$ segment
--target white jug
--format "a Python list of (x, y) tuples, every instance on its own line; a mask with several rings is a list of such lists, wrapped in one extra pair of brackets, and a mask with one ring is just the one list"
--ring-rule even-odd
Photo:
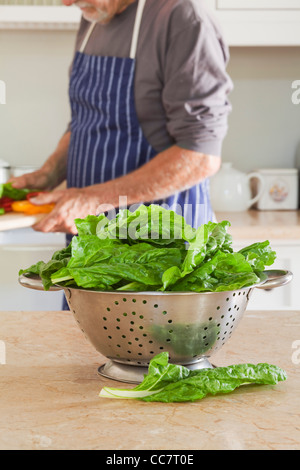
[[(264, 186), (264, 178), (258, 173), (254, 172), (247, 174), (233, 168), (232, 163), (228, 162), (229, 163), (223, 163), (219, 172), (212, 177), (210, 182), (211, 202), (213, 210), (217, 212), (225, 212), (244, 211), (248, 209), (259, 200), (263, 192)], [(258, 188), (258, 192), (253, 198), (252, 196), (250, 182), (252, 178), (257, 178), (259, 181)]]

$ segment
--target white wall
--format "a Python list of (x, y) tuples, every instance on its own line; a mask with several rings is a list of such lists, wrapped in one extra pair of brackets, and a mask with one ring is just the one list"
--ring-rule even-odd
[[(8, 160), (12, 165), (40, 165), (54, 148), (59, 138), (64, 131), (70, 116), (67, 92), (68, 84), (68, 68), (72, 58), (75, 32), (59, 31), (0, 31), (0, 79), (6, 81), (7, 91), (7, 105), (0, 105), (0, 158)], [(293, 105), (291, 101), (291, 83), (300, 77), (300, 48), (232, 48), (228, 70), (235, 84), (235, 88), (231, 96), (233, 110), (229, 122), (230, 128), (223, 147), (223, 160), (232, 161), (237, 168), (247, 171), (263, 166), (286, 167), (294, 167), (296, 149), (300, 140), (300, 105)]]
[(74, 46), (75, 32), (59, 31), (52, 32), (26, 31), (0, 31), (0, 79), (6, 83), (6, 105), (0, 105), (0, 157), (13, 165), (40, 165), (56, 146), (58, 140), (65, 130), (70, 117), (68, 94), (68, 69), (72, 59)]
[(228, 71), (234, 82), (235, 88), (231, 95), (233, 110), (229, 120), (229, 131), (223, 145), (223, 156), (224, 160), (233, 162), (236, 167), (246, 171), (261, 167), (290, 168), (294, 167), (296, 152), (299, 152), (300, 134), (300, 105), (293, 104), (291, 99), (293, 91), (291, 85), (294, 80), (300, 79), (300, 47), (264, 48), (232, 48)]

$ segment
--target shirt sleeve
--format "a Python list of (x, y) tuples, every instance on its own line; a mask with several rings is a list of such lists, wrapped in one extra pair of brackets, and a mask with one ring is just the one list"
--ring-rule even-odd
[(226, 135), (228, 126), (227, 122), (231, 107), (228, 96), (233, 87), (232, 82), (226, 71), (229, 54), (225, 45), (213, 26), (208, 22), (195, 19), (190, 25), (175, 35), (170, 40), (168, 51), (165, 57), (163, 99), (163, 103), (167, 116), (167, 125), (168, 131), (178, 146), (203, 153), (220, 156), (223, 140)]

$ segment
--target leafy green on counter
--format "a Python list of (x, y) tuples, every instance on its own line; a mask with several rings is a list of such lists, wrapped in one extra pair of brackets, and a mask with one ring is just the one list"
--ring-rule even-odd
[(175, 291), (214, 292), (238, 289), (256, 284), (261, 281), (265, 267), (273, 263), (276, 255), (270, 246), (269, 241), (259, 242), (244, 248), (238, 252), (234, 252), (232, 246), (232, 236), (228, 234), (229, 222), (223, 221), (219, 223), (209, 222), (196, 229), (187, 224), (182, 216), (156, 205), (140, 205), (136, 211), (121, 210), (116, 217), (110, 220), (103, 214), (96, 216), (90, 215), (83, 219), (74, 219), (79, 235), (74, 237), (68, 248), (56, 253), (49, 262), (40, 262), (33, 266), (21, 270), (19, 274), (28, 273), (39, 274), (46, 291), (53, 284), (58, 284), (97, 290), (144, 291)]
[(2, 183), (4, 184), (0, 184), (0, 198), (4, 197), (8, 197), (14, 200), (21, 200), (26, 199), (27, 194), (36, 191), (32, 189), (21, 189), (13, 188), (11, 183)]
[(169, 356), (167, 352), (163, 352), (153, 358), (150, 362), (148, 372), (141, 384), (132, 389), (125, 389), (108, 387), (104, 387), (100, 392), (99, 396), (107, 398), (128, 399), (137, 399), (149, 402), (192, 402), (200, 400), (204, 398), (208, 395), (213, 395), (229, 393), (241, 386), (247, 384), (266, 384), (274, 385), (281, 381), (285, 381), (288, 378), (286, 372), (277, 366), (265, 363), (255, 364), (240, 364), (210, 369), (202, 369), (192, 371), (183, 366), (169, 363)]

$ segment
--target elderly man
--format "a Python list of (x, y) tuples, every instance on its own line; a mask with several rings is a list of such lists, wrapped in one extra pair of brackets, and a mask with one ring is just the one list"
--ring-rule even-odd
[(68, 188), (35, 197), (35, 204), (56, 203), (56, 208), (33, 228), (43, 232), (55, 231), (76, 234), (74, 219), (99, 212), (99, 206), (119, 207), (119, 196), (125, 197), (127, 206), (137, 203), (163, 203), (182, 214), (194, 227), (213, 218), (209, 195), (209, 177), (219, 169), (222, 142), (226, 134), (229, 110), (228, 95), (232, 88), (232, 83), (226, 72), (228, 53), (218, 28), (206, 9), (202, 0), (89, 0), (85, 1), (63, 0), (64, 5), (77, 5), (82, 11), (82, 19), (76, 41), (76, 51), (71, 69), (69, 94), (72, 114), (69, 126), (53, 153), (38, 171), (15, 179), (14, 186), (51, 190), (66, 179)]

